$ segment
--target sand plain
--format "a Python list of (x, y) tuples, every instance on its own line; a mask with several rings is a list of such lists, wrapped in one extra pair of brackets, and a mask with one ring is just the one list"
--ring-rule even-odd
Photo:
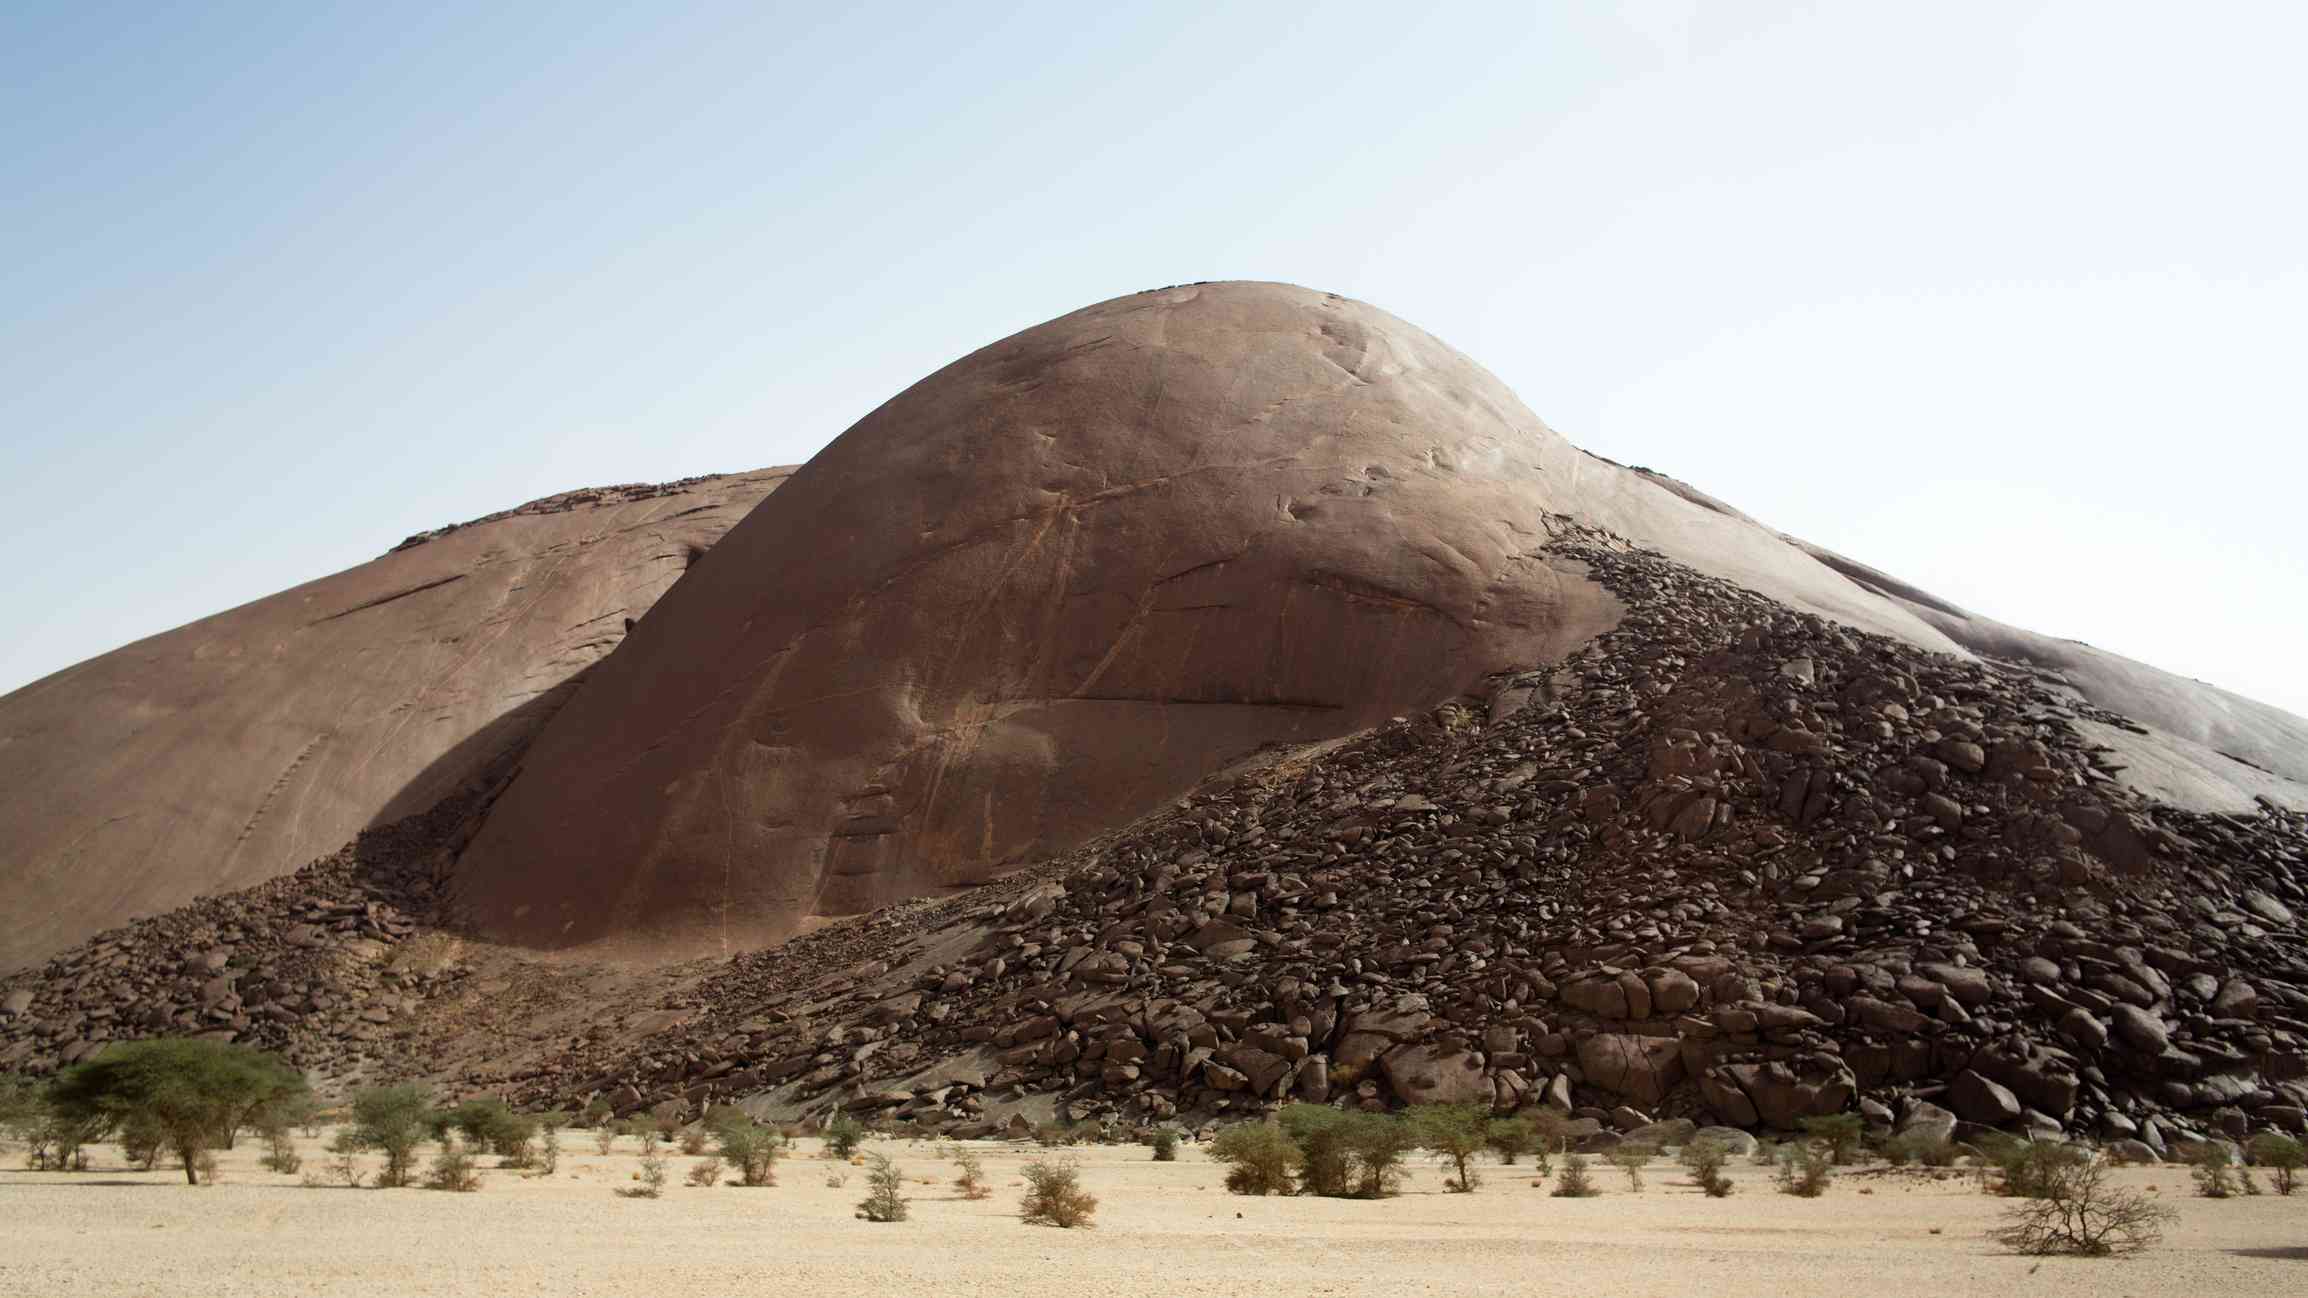
[[(995, 1193), (973, 1203), (949, 1186), (954, 1170), (931, 1142), (873, 1141), (906, 1172), (912, 1219), (892, 1225), (856, 1220), (865, 1171), (820, 1157), (812, 1140), (780, 1164), (775, 1188), (691, 1187), (682, 1180), (693, 1159), (673, 1154), (661, 1199), (620, 1198), (641, 1160), (631, 1139), (605, 1157), (578, 1131), (551, 1178), (493, 1169), (477, 1194), (315, 1187), (260, 1169), (252, 1141), (223, 1155), (221, 1183), (193, 1190), (177, 1171), (135, 1171), (105, 1145), (82, 1173), (27, 1172), (12, 1150), (0, 1180), (0, 1295), (649, 1295), (1037, 1296), (1382, 1295), (1845, 1296), (2296, 1294), (2308, 1280), (2308, 1194), (2203, 1201), (2178, 1167), (2124, 1169), (2123, 1183), (2153, 1190), (2181, 1214), (2161, 1246), (2134, 1260), (2043, 1259), (2008, 1255), (1984, 1237), (2005, 1205), (1966, 1177), (1938, 1180), (1880, 1169), (1845, 1172), (1821, 1200), (1775, 1194), (1763, 1169), (1739, 1166), (1734, 1197), (1708, 1200), (1668, 1161), (1654, 1163), (1640, 1194), (1600, 1163), (1601, 1198), (1554, 1199), (1525, 1168), (1486, 1166), (1475, 1194), (1445, 1194), (1441, 1169), (1418, 1162), (1401, 1197), (1376, 1202), (1230, 1196), (1197, 1146), (1164, 1165), (1137, 1146), (1073, 1148), (1087, 1186), (1102, 1199), (1095, 1229), (1064, 1231), (1017, 1221), (1021, 1164), (1047, 1152), (1026, 1144), (978, 1144)], [(302, 1141), (308, 1169), (322, 1164), (324, 1139)]]

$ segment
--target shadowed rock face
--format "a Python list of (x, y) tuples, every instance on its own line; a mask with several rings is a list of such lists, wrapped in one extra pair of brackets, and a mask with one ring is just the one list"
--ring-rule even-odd
[(656, 488), (613, 488), (572, 494), (410, 542), (383, 558), (128, 646), (0, 697), (0, 970), (26, 963), (129, 918), (175, 907), (202, 893), (257, 884), (334, 851), (365, 825), (421, 811), (524, 742), (568, 695), (578, 674), (602, 657), (690, 563), (785, 476), (777, 469)]
[[(722, 541), (712, 563), (681, 582), (544, 731), (455, 871), (460, 910), (484, 932), (527, 944), (659, 959), (786, 939), (815, 921), (978, 880), (1131, 819), (1259, 745), (1339, 735), (1464, 690), (1490, 672), (1555, 660), (1613, 622), (1613, 598), (1539, 550), (1565, 518), (1623, 535), (1792, 607), (1962, 658), (2000, 629), (1897, 594), (1681, 483), (1585, 455), (1548, 429), (1486, 371), (1419, 330), (1364, 304), (1288, 285), (1225, 282), (1135, 294), (1061, 317), (967, 356), (888, 402), (827, 448)], [(2292, 797), (2303, 789), (2169, 737), (2126, 735), (2180, 765), (2198, 802), (2243, 802), (2255, 779)], [(2184, 693), (2189, 684), (2143, 667), (2130, 682), (2105, 672), (2082, 687), (2122, 711), (2139, 680)], [(2271, 746), (2308, 765), (2308, 725), (2266, 709)]]

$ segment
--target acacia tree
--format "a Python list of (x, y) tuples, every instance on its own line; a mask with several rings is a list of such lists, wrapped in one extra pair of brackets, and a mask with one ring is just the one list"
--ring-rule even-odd
[(310, 1092), (301, 1073), (276, 1056), (223, 1042), (180, 1038), (114, 1044), (62, 1074), (52, 1089), (50, 1103), (68, 1118), (132, 1124), (148, 1132), (181, 1160), (188, 1184), (199, 1184), (197, 1164), (202, 1153), (225, 1143), (242, 1124), (269, 1106), (289, 1104)]
[(359, 1091), (352, 1099), (351, 1123), (339, 1137), (347, 1149), (377, 1149), (385, 1155), (386, 1165), (377, 1182), (383, 1186), (407, 1185), (416, 1147), (431, 1136), (434, 1113), (429, 1093), (419, 1085), (407, 1084)]
[(1466, 1104), (1427, 1104), (1410, 1109), (1408, 1116), (1420, 1146), (1437, 1157), (1449, 1161), (1456, 1169), (1456, 1179), (1445, 1183), (1453, 1192), (1472, 1192), (1480, 1182), (1471, 1164), (1488, 1142), (1490, 1124), (1485, 1110)]

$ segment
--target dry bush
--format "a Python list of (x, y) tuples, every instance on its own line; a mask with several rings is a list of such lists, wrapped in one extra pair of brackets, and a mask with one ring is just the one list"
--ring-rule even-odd
[(1038, 1159), (1026, 1164), (1022, 1170), (1029, 1187), (1020, 1207), (1020, 1218), (1029, 1224), (1046, 1224), (1063, 1228), (1085, 1227), (1090, 1225), (1098, 1203), (1097, 1198), (1080, 1187), (1077, 1166), (1069, 1159), (1058, 1160)]
[(302, 1160), (296, 1149), (292, 1133), (286, 1127), (263, 1132), (267, 1145), (266, 1151), (260, 1158), (261, 1165), (270, 1171), (280, 1174), (297, 1174), (302, 1166)]
[(709, 1146), (709, 1137), (707, 1132), (700, 1128), (691, 1128), (683, 1131), (679, 1138), (679, 1148), (684, 1155), (693, 1156), (704, 1154)]
[(557, 1171), (560, 1149), (559, 1124), (545, 1125), (533, 1163), (535, 1174), (549, 1177)]
[(598, 1152), (604, 1155), (613, 1152), (615, 1141), (621, 1133), (614, 1124), (604, 1122), (598, 1126), (595, 1132), (595, 1140)]
[(974, 1151), (964, 1146), (950, 1146), (946, 1154), (956, 1165), (959, 1173), (953, 1183), (966, 1199), (977, 1200), (987, 1197), (991, 1191), (986, 1181), (981, 1157)]
[(686, 1177), (687, 1183), (692, 1186), (701, 1187), (710, 1187), (718, 1184), (723, 1174), (723, 1163), (718, 1157), (707, 1157), (692, 1165)]
[(2159, 1241), (2162, 1228), (2176, 1217), (2173, 1210), (2154, 1204), (2138, 1191), (2116, 1187), (2106, 1183), (2107, 1167), (2102, 1161), (2087, 1159), (2059, 1164), (2049, 1169), (2040, 1193), (2017, 1203), (2005, 1213), (2005, 1225), (1990, 1233), (1992, 1239), (2020, 1253), (2101, 1256), (2138, 1252)]
[(1552, 1193), (1553, 1197), (1593, 1197), (1602, 1193), (1592, 1178), (1589, 1161), (1583, 1154), (1569, 1153), (1564, 1158), (1562, 1168), (1556, 1179), (1556, 1185)]
[(657, 1198), (661, 1196), (666, 1177), (664, 1159), (651, 1148), (646, 1150), (634, 1175), (635, 1185), (617, 1190), (618, 1196), (632, 1198)]

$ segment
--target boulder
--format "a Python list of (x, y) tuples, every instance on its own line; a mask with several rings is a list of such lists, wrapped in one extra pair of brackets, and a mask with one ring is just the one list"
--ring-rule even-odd
[(1658, 1104), (1683, 1077), (1683, 1063), (1678, 1042), (1673, 1037), (1654, 1037), (1615, 1033), (1596, 1033), (1578, 1043), (1578, 1056), (1581, 1068), (1590, 1084), (1648, 1106)]

